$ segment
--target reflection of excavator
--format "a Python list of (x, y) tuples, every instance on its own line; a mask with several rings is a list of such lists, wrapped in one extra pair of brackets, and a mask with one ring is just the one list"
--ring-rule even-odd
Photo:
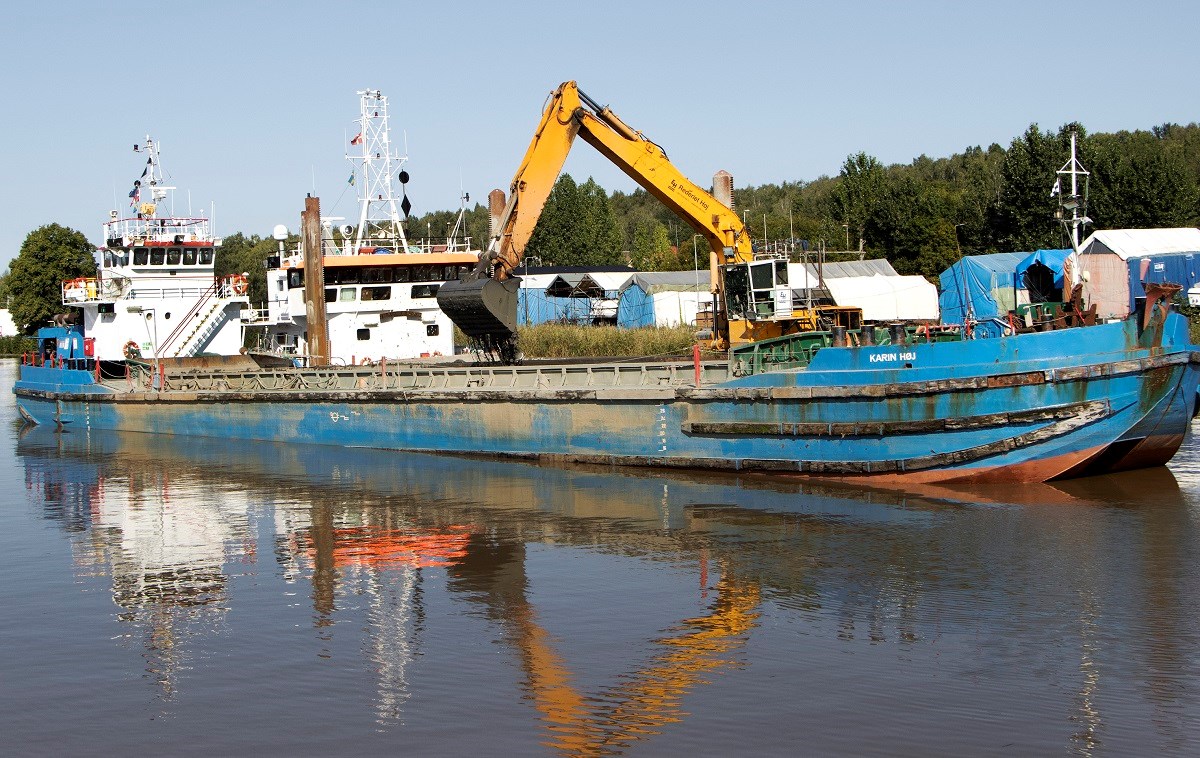
[(683, 706), (684, 697), (706, 682), (711, 674), (736, 665), (738, 654), (758, 622), (761, 587), (751, 578), (738, 576), (732, 567), (722, 564), (716, 587), (717, 595), (705, 614), (684, 620), (653, 641), (656, 651), (635, 668), (620, 675), (615, 683), (594, 690), (581, 686), (568, 661), (557, 648), (554, 636), (547, 630), (530, 598), (523, 544), (497, 544), (479, 534), (470, 541), (465, 558), (449, 566), (450, 588), (467, 593), (471, 600), (487, 605), (490, 617), (500, 623), (519, 654), (530, 702), (537, 710), (549, 735), (546, 745), (565, 755), (620, 755), (634, 743), (660, 733), (670, 723), (681, 721), (687, 714)]
[(712, 347), (719, 348), (820, 328), (821, 320), (847, 310), (821, 308), (793, 310), (787, 272), (787, 259), (772, 255), (756, 256), (742, 220), (732, 211), (732, 184), (727, 174), (719, 174), (715, 189), (721, 200), (687, 179), (668, 159), (662, 148), (625, 124), (612, 111), (595, 103), (573, 81), (562, 84), (552, 95), (528, 149), (514, 177), (492, 241), (473, 273), (462, 281), (447, 282), (438, 292), (439, 307), (481, 348), (511, 360), (515, 355), (518, 280), (513, 278), (527, 244), (577, 134), (582, 137), (704, 237), (710, 245), (710, 289), (714, 296)]

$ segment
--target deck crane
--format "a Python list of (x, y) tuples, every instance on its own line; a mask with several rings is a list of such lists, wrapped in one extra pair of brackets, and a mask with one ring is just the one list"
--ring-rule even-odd
[(513, 179), (493, 237), (474, 271), (461, 280), (444, 283), (437, 295), (439, 306), (479, 347), (506, 360), (514, 360), (519, 280), (515, 276), (528, 242), (576, 136), (584, 139), (699, 233), (710, 246), (710, 288), (714, 302), (714, 317), (708, 345), (716, 349), (819, 328), (823, 308), (793, 310), (787, 275), (787, 257), (756, 253), (741, 218), (730, 208), (732, 191), (725, 192), (725, 203), (691, 181), (672, 164), (660, 146), (626, 124), (616, 114), (587, 96), (573, 80), (561, 84), (550, 96), (540, 122)]

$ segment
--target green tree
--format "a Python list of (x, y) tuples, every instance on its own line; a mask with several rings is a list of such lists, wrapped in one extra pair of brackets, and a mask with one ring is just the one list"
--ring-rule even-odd
[[(252, 304), (264, 304), (267, 298), (265, 260), (279, 249), (277, 242), (271, 238), (262, 238), (257, 235), (246, 236), (240, 232), (223, 238), (221, 247), (216, 248), (214, 267), (214, 273), (217, 277), (237, 273), (244, 273), (248, 275), (249, 281), (248, 296)], [(286, 244), (290, 249), (294, 249), (297, 243), (295, 239)]]
[(5, 276), (11, 314), (16, 325), (25, 333), (30, 333), (64, 310), (62, 303), (62, 282), (69, 279), (95, 276), (97, 267), (94, 255), (95, 248), (81, 232), (53, 223), (38, 228), (29, 233), (21, 246), (18, 256), (11, 263)]
[(545, 263), (564, 266), (609, 265), (619, 262), (622, 236), (619, 223), (604, 190), (590, 177), (583, 185), (578, 185), (569, 174), (564, 174), (556, 181), (526, 248), (526, 256), (539, 256)]
[(1105, 228), (1146, 228), (1187, 226), (1195, 219), (1199, 195), (1195, 180), (1186, 162), (1178, 152), (1170, 150), (1163, 139), (1149, 132), (1137, 131), (1095, 136), (1089, 140), (1087, 166), (1092, 174), (1089, 215)]
[(669, 239), (667, 228), (656, 220), (648, 220), (638, 225), (635, 230), (633, 244), (631, 250), (631, 265), (638, 271), (673, 271), (691, 267), (691, 260), (686, 267), (682, 265), (677, 249), (671, 246)]
[(1069, 133), (1074, 128), (1082, 138), (1084, 131), (1077, 123), (1063, 126), (1058, 135), (1043, 132), (1033, 123), (1021, 137), (1013, 141), (1005, 156), (1002, 168), (1002, 186), (999, 198), (990, 219), (991, 232), (997, 249), (1008, 251), (1028, 251), (1055, 247), (1062, 244), (1062, 232), (1055, 216), (1058, 200), (1050, 194), (1057, 171), (1069, 158)]
[(623, 237), (618, 219), (606, 191), (590, 177), (579, 187), (580, 203), (585, 236), (582, 242), (581, 258), (586, 262), (582, 265), (612, 265), (620, 263)]
[(953, 262), (957, 253), (954, 224), (948, 220), (947, 206), (949, 202), (936, 184), (922, 181), (912, 172), (896, 174), (887, 178), (880, 199), (866, 223), (866, 237), (872, 244), (883, 251), (899, 273), (924, 275), (933, 278)]
[(579, 189), (573, 178), (567, 173), (559, 177), (551, 191), (525, 250), (525, 255), (541, 258), (544, 263), (558, 265), (575, 265), (575, 227), (579, 223), (580, 211)]
[[(883, 168), (877, 159), (862, 152), (848, 157), (843, 165), (840, 176), (841, 182), (833, 193), (831, 209), (832, 216), (848, 226), (848, 231), (859, 238), (865, 237), (867, 222), (880, 203), (884, 190), (886, 176)], [(850, 240), (851, 247), (855, 246), (855, 240)]]

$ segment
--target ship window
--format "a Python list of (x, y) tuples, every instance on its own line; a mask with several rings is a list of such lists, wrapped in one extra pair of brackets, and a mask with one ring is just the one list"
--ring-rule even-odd
[(355, 284), (359, 282), (359, 273), (358, 269), (345, 269), (335, 272), (337, 279), (337, 283), (342, 284)]
[(337, 296), (337, 292), (336, 288), (327, 288), (324, 290), (324, 294), (326, 302), (336, 302)]
[(340, 290), (339, 300), (342, 302), (348, 302), (356, 300), (356, 288), (352, 287), (345, 287)]
[(160, 248), (150, 250), (150, 265), (163, 265), (165, 260), (166, 253), (164, 249)]
[(106, 251), (103, 256), (104, 265), (106, 268), (114, 266), (114, 258), (111, 252)]
[(413, 267), (413, 281), (423, 282), (432, 281), (433, 279), (433, 266), (423, 264)]
[(189, 265), (187, 266), (195, 265), (197, 261), (197, 256), (195, 248), (188, 248), (184, 249), (182, 257), (183, 265)]
[(407, 267), (400, 267), (395, 270), (395, 281), (398, 283), (403, 283), (411, 281), (411, 270)]
[(201, 266), (202, 265), (211, 265), (213, 262), (213, 248), (201, 248), (199, 256)]
[(141, 266), (147, 265), (148, 261), (148, 250), (143, 247), (138, 247), (134, 249), (133, 257), (134, 265)]
[(380, 283), (390, 283), (394, 281), (393, 269), (389, 268), (378, 269), (378, 277), (376, 281)]
[(290, 288), (300, 288), (304, 286), (303, 277), (303, 271), (296, 269), (292, 269), (288, 271), (288, 282)]
[(415, 299), (422, 298), (430, 298), (435, 297), (439, 286), (435, 284), (424, 284), (422, 285), (413, 285), (411, 292), (411, 297)]
[(370, 340), (370, 328), (361, 328), (357, 330), (356, 336), (359, 341), (366, 341)]
[(181, 264), (182, 253), (181, 248), (173, 247), (168, 249), (166, 261), (168, 265), (176, 266)]
[(387, 300), (391, 298), (391, 286), (364, 286), (361, 291), (361, 300), (366, 301), (376, 301)]
[(427, 324), (427, 336), (433, 337), (439, 335), (440, 329), (438, 324)]
[(366, 268), (361, 270), (361, 282), (367, 284), (373, 283), (377, 281), (377, 270), (372, 268)]
[(775, 282), (778, 285), (785, 285), (789, 283), (788, 274), (787, 261), (783, 260), (776, 261)]

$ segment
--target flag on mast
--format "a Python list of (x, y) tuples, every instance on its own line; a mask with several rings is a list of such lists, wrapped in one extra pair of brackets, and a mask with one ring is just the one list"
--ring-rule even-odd
[(350, 142), (351, 145), (355, 145), (362, 144), (363, 140), (363, 136), (362, 132), (358, 133)]

